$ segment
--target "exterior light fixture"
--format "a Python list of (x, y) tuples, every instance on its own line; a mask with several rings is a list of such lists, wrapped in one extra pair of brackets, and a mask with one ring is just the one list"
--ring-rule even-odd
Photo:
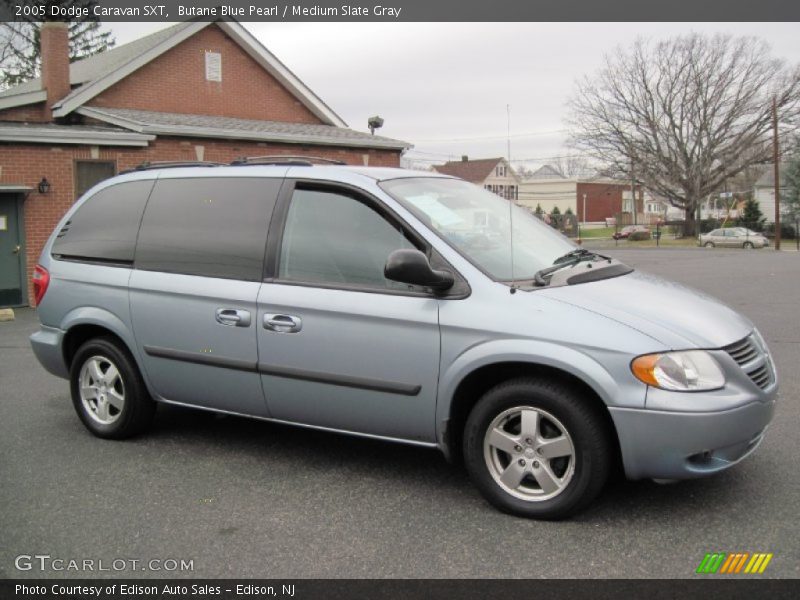
[(50, 190), (51, 186), (50, 182), (45, 178), (47, 177), (43, 177), (39, 183), (38, 185), (38, 189), (39, 193), (43, 194), (47, 194)]

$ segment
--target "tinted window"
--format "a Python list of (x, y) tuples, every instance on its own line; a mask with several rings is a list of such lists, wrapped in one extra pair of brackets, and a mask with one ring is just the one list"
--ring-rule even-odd
[(402, 231), (366, 204), (350, 196), (326, 191), (296, 190), (293, 196), (287, 218), (280, 253), (279, 278), (284, 280), (390, 289), (409, 289), (408, 285), (387, 280), (383, 274), (385, 264), (391, 252), (398, 249), (414, 247), (405, 237)]
[(261, 280), (268, 225), (281, 183), (281, 179), (249, 178), (188, 178), (184, 179), (166, 179), (157, 181), (143, 219), (136, 254), (136, 267), (141, 269), (242, 280)]
[(52, 249), (54, 255), (69, 258), (80, 258), (121, 262), (133, 262), (136, 237), (143, 211), (153, 184), (153, 180), (122, 183), (105, 188), (86, 200), (58, 233)]

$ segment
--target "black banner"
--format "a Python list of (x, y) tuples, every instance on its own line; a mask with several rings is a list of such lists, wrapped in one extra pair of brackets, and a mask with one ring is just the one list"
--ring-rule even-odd
[(354, 599), (387, 600), (393, 599), (416, 600), (441, 598), (467, 600), (543, 598), (549, 600), (571, 599), (642, 598), (657, 600), (701, 597), (705, 600), (723, 599), (728, 600), (763, 598), (774, 600), (797, 598), (800, 591), (800, 580), (759, 580), (745, 576), (740, 578), (701, 578), (689, 580), (459, 580), (306, 580), (102, 580), (0, 580), (0, 597), (4, 600), (18, 599), (61, 600), (164, 600), (168, 599), (229, 600), (239, 599), (262, 600), (277, 598), (283, 600)]
[(701, 0), (672, 0), (668, 2), (644, 2), (638, 0), (336, 0), (64, 0), (55, 2), (44, 0), (0, 0), (0, 21), (27, 20), (100, 20), (109, 22), (140, 21), (162, 22), (194, 19), (209, 20), (232, 18), (239, 21), (352, 22), (360, 21), (407, 22), (516, 22), (579, 21), (583, 22), (680, 21), (694, 22), (741, 21), (800, 21), (800, 3), (787, 0)]

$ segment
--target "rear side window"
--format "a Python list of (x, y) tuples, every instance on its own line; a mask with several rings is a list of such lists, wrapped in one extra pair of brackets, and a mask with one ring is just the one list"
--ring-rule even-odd
[(268, 226), (282, 180), (259, 178), (188, 178), (159, 180), (156, 184), (144, 215), (136, 251), (136, 268), (140, 269), (212, 277), (254, 281), (261, 280)]
[(137, 233), (144, 209), (153, 184), (152, 180), (121, 183), (104, 188), (85, 201), (71, 217), (58, 233), (52, 248), (52, 254), (58, 258), (91, 260), (105, 262), (130, 264), (133, 260)]

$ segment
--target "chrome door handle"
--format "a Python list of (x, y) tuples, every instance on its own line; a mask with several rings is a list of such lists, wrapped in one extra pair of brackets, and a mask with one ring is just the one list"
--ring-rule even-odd
[(249, 327), (251, 323), (251, 316), (249, 311), (223, 308), (220, 308), (215, 311), (215, 318), (218, 323), (228, 326)]
[(14, 255), (18, 255), (21, 250), (21, 245), (17, 244), (19, 245), (16, 245), (12, 252)]
[(263, 328), (280, 333), (298, 333), (302, 328), (302, 319), (298, 317), (284, 314), (264, 314), (263, 321)]

